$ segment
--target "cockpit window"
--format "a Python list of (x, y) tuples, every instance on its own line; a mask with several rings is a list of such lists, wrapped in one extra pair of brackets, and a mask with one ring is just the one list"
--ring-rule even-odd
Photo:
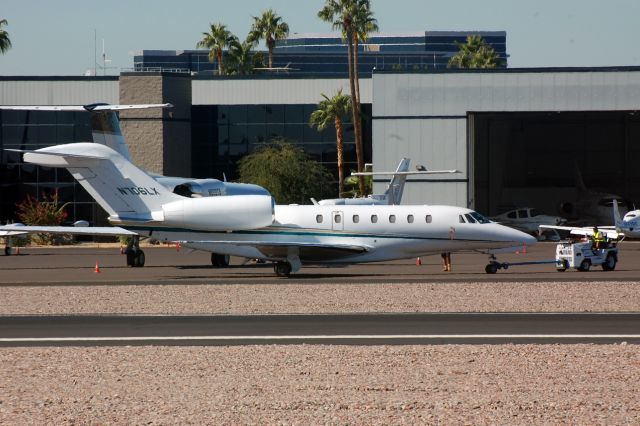
[(465, 214), (465, 217), (469, 223), (476, 223), (476, 220), (469, 214)]
[(530, 212), (531, 217), (535, 217), (541, 215), (541, 213), (536, 209), (531, 209)]
[(478, 223), (483, 224), (490, 223), (491, 221), (480, 214), (474, 211), (473, 210), (470, 214)]
[(512, 211), (507, 214), (507, 217), (511, 219), (515, 219), (517, 218), (516, 211)]
[(462, 223), (466, 223), (466, 220), (465, 220), (463, 215), (459, 215), (459, 222)]
[(518, 217), (521, 218), (526, 218), (528, 217), (528, 213), (526, 209), (522, 209), (518, 210)]

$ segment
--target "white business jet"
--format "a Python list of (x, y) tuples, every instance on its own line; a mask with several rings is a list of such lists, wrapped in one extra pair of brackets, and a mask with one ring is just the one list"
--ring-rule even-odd
[[(119, 112), (129, 110), (140, 110), (160, 108), (172, 108), (173, 104), (155, 104), (115, 105), (100, 103), (85, 105), (31, 106), (0, 106), (0, 109), (18, 111), (84, 112), (88, 113), (94, 143), (108, 146), (120, 154), (129, 161), (131, 160), (128, 148), (120, 127)], [(192, 198), (227, 195), (247, 195), (251, 194), (270, 195), (267, 190), (260, 186), (252, 184), (225, 182), (214, 178), (202, 179), (165, 176), (149, 173), (157, 182), (177, 194)], [(141, 251), (139, 244), (139, 236), (134, 233), (119, 233), (110, 227), (90, 227), (86, 224), (80, 224), (76, 223), (74, 228), (64, 227), (45, 227), (46, 231), (40, 232), (95, 235), (106, 236), (132, 236), (126, 250), (127, 256), (127, 265), (132, 266), (144, 266), (144, 255)], [(6, 239), (5, 255), (9, 255), (11, 251), (11, 238), (39, 231), (32, 231), (33, 227), (23, 227), (22, 230), (0, 231), (0, 238)], [(228, 256), (212, 253), (211, 260), (213, 265), (219, 267), (228, 266)], [(143, 261), (135, 262), (136, 258)]]
[(273, 261), (276, 274), (283, 277), (298, 271), (303, 264), (345, 264), (409, 258), (437, 253), (464, 250), (520, 249), (524, 245), (534, 244), (536, 240), (527, 234), (492, 222), (470, 209), (451, 206), (398, 206), (390, 205), (356, 206), (276, 206), (270, 196), (258, 194), (195, 198), (188, 198), (171, 192), (110, 147), (90, 143), (73, 143), (24, 152), (24, 161), (42, 166), (67, 168), (73, 176), (108, 213), (110, 222), (123, 230), (164, 241), (180, 241), (192, 247), (217, 253)]

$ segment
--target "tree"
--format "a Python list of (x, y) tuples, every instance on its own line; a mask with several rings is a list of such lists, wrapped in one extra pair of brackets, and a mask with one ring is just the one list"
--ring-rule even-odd
[[(346, 40), (347, 46), (349, 79), (352, 109), (352, 119), (355, 137), (358, 171), (362, 171), (364, 167), (364, 152), (362, 138), (361, 118), (359, 100), (359, 91), (356, 87), (356, 78), (355, 63), (357, 63), (357, 52), (354, 46), (354, 39), (359, 37), (360, 29), (371, 28), (371, 25), (365, 24), (367, 19), (372, 20), (370, 23), (374, 23), (370, 9), (370, 4), (369, 0), (325, 0), (325, 5), (318, 13), (318, 17), (324, 21), (331, 23), (334, 30), (341, 30), (343, 38)], [(366, 191), (364, 179), (360, 176), (359, 181), (359, 187), (362, 194)]]
[(448, 63), (448, 68), (496, 68), (501, 62), (500, 57), (490, 45), (479, 35), (471, 35), (466, 37), (466, 43), (455, 42), (460, 51), (450, 59)]
[(342, 197), (344, 192), (344, 162), (343, 123), (342, 118), (351, 111), (351, 100), (349, 96), (342, 94), (341, 88), (334, 97), (329, 98), (324, 94), (322, 94), (324, 100), (320, 101), (316, 110), (311, 113), (309, 124), (312, 127), (317, 127), (318, 131), (322, 131), (329, 125), (333, 123), (335, 127), (336, 133), (337, 163), (338, 165), (339, 197)]
[(12, 47), (8, 32), (1, 27), (8, 25), (8, 21), (6, 19), (2, 19), (1, 21), (0, 19), (0, 53), (4, 54), (5, 53)]
[[(373, 17), (373, 13), (371, 10), (369, 0), (358, 0), (358, 3), (353, 20), (354, 28), (353, 36), (354, 38), (354, 49), (353, 53), (354, 61), (354, 75), (356, 95), (356, 102), (359, 108), (361, 104), (359, 85), (358, 56), (359, 54), (359, 45), (360, 41), (365, 42), (368, 40), (370, 33), (379, 31), (377, 20)], [(358, 113), (360, 116), (360, 111)]]
[(224, 24), (220, 23), (216, 24), (210, 23), (210, 32), (203, 32), (203, 38), (195, 45), (199, 48), (205, 48), (209, 49), (209, 61), (213, 63), (217, 58), (218, 66), (218, 74), (222, 76), (224, 72), (223, 59), (223, 52), (224, 48), (228, 47), (231, 42), (235, 37), (227, 28)]
[(241, 43), (235, 36), (229, 44), (228, 54), (226, 58), (226, 73), (232, 75), (242, 75), (253, 74), (255, 68), (264, 66), (261, 52), (255, 53), (252, 50), (253, 44), (247, 40)]
[(282, 139), (273, 139), (271, 143), (260, 148), (254, 152), (245, 156), (239, 161), (238, 168), (241, 182), (249, 182), (262, 186), (267, 189), (279, 204), (308, 203), (311, 197), (320, 198), (326, 198), (330, 193), (331, 182), (332, 178), (331, 173), (319, 163), (313, 160), (301, 149)]
[(268, 50), (268, 58), (269, 68), (273, 68), (273, 48), (274, 50), (276, 40), (287, 39), (289, 32), (289, 27), (287, 23), (282, 21), (282, 17), (278, 16), (271, 8), (261, 13), (263, 14), (258, 17), (253, 17), (254, 22), (250, 30), (247, 40), (253, 43), (257, 43), (259, 40), (264, 39)]
[[(60, 205), (58, 191), (47, 197), (43, 192), (41, 202), (35, 198), (28, 195), (24, 201), (16, 205), (16, 212), (18, 217), (21, 222), (27, 225), (39, 225), (43, 226), (52, 225), (56, 226), (61, 224), (68, 217), (65, 209), (69, 203)], [(36, 234), (32, 239), (41, 244), (49, 245), (61, 240), (50, 234)]]

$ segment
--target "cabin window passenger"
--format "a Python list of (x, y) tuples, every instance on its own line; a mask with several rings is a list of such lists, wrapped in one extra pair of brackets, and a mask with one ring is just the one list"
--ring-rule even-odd
[(337, 223), (341, 223), (341, 215), (339, 214), (335, 214), (334, 217), (334, 222)]
[(323, 221), (323, 215), (319, 214), (316, 217), (317, 224), (318, 223), (322, 223)]
[(375, 215), (371, 215), (371, 222), (373, 223), (377, 223), (378, 219), (377, 215), (373, 214)]
[(353, 223), (359, 223), (359, 215), (355, 214), (357, 215), (353, 215), (352, 221), (353, 219)]
[(476, 223), (476, 220), (469, 214), (465, 214), (465, 217), (469, 223)]
[(413, 223), (414, 221), (414, 216), (412, 215), (408, 215), (407, 218), (407, 222), (409, 223)]
[(426, 215), (426, 219), (425, 217), (426, 223), (431, 223), (432, 221), (432, 216), (430, 215)]
[(389, 218), (389, 222), (391, 223), (395, 223), (396, 221), (396, 216), (394, 215), (390, 215)]
[(459, 222), (462, 223), (466, 223), (465, 219), (464, 219), (463, 215), (459, 215)]

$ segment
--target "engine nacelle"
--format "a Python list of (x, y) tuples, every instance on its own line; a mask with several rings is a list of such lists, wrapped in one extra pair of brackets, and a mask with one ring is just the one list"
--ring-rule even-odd
[(166, 226), (173, 226), (197, 230), (218, 231), (243, 230), (262, 228), (272, 224), (274, 211), (272, 197), (265, 195), (236, 195), (232, 196), (207, 197), (199, 198), (190, 198), (165, 204), (162, 207), (164, 216), (162, 222)]
[(155, 179), (164, 186), (168, 188), (173, 192), (179, 195), (192, 198), (231, 195), (249, 195), (253, 194), (262, 195), (270, 195), (268, 191), (262, 187), (254, 184), (250, 184), (229, 182), (225, 182), (215, 179), (190, 179), (160, 176), (156, 176)]

